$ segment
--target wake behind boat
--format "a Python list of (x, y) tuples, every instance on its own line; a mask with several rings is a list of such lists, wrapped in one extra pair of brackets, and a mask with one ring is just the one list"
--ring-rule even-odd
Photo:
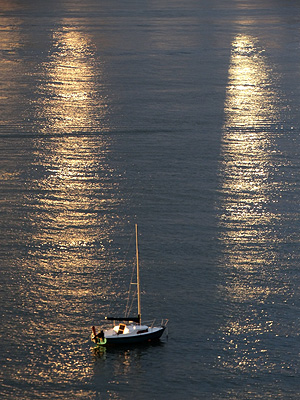
[(137, 296), (138, 304), (137, 317), (106, 317), (106, 320), (114, 321), (113, 327), (110, 329), (102, 330), (97, 333), (94, 325), (92, 328), (92, 332), (91, 339), (94, 343), (94, 349), (101, 348), (102, 346), (113, 345), (120, 345), (135, 344), (152, 341), (159, 340), (166, 328), (168, 320), (162, 320), (160, 326), (155, 326), (155, 320), (150, 324), (142, 324), (141, 319), (141, 311), (140, 288), (139, 265), (138, 236), (138, 229), (136, 224), (135, 227), (136, 249), (136, 282), (131, 284), (137, 285)]

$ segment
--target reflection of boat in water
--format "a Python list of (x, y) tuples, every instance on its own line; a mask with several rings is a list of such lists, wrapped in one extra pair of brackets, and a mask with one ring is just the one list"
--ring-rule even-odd
[[(137, 317), (106, 317), (106, 320), (115, 321), (112, 329), (102, 330), (98, 333), (93, 325), (91, 339), (95, 344), (94, 349), (101, 348), (102, 346), (113, 345), (120, 345), (135, 344), (158, 340), (165, 331), (168, 320), (162, 320), (160, 326), (155, 326), (155, 321), (148, 325), (141, 322), (141, 311), (140, 290), (139, 267), (138, 236), (137, 224), (135, 226), (136, 248), (136, 283), (130, 283), (137, 286), (138, 313)], [(116, 323), (117, 320), (120, 323)]]

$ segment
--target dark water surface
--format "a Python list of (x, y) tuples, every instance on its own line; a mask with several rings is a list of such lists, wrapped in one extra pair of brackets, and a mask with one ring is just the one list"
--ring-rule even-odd
[[(300, 3), (289, 0), (237, 0), (43, 1), (0, 0), (0, 75), (1, 217), (0, 236), (1, 296), (0, 399), (240, 399), (300, 399), (299, 351), (300, 303), (299, 299), (300, 93)], [(169, 335), (157, 345), (103, 351), (97, 358), (90, 353), (90, 325), (100, 325), (103, 315), (124, 311), (134, 254), (130, 249), (125, 260), (135, 221), (139, 223), (143, 318), (169, 318)]]

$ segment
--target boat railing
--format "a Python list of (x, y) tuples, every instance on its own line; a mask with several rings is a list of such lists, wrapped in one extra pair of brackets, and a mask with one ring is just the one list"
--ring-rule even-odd
[(156, 320), (154, 318), (153, 320), (143, 321), (142, 325), (146, 325), (151, 327), (151, 329), (154, 325)]
[[(145, 321), (142, 323), (151, 327), (149, 328), (153, 328), (154, 324), (155, 326), (156, 320), (157, 319), (154, 319), (149, 321)], [(162, 327), (166, 327), (168, 323), (169, 320), (167, 319), (162, 319), (160, 324)]]

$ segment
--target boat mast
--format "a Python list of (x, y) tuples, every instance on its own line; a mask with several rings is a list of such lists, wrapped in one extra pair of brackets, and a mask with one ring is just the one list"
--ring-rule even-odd
[(135, 224), (136, 242), (136, 257), (137, 281), (137, 288), (138, 306), (138, 314), (139, 324), (141, 324), (141, 310), (140, 291), (140, 286), (139, 267), (139, 260), (138, 241), (138, 228), (137, 224)]

